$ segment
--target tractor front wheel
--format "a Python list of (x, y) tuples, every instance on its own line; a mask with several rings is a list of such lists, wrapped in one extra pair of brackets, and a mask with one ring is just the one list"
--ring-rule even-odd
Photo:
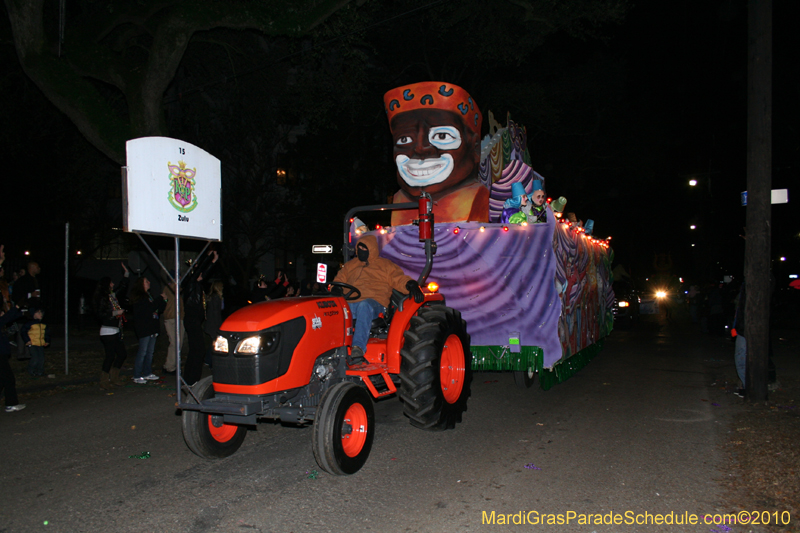
[(462, 418), (470, 392), (471, 378), (471, 361), (470, 338), (466, 331), (466, 324), (457, 310), (440, 305), (420, 308), (416, 316), (412, 317), (409, 328), (404, 335), (405, 342), (401, 352), (401, 367), (400, 371), (401, 387), (400, 396), (404, 404), (404, 414), (410, 418), (411, 424), (422, 429), (441, 430), (453, 428)]
[[(221, 415), (212, 415), (196, 411), (183, 410), (182, 415), (182, 427), (184, 439), (191, 451), (203, 458), (214, 459), (228, 457), (237, 451), (245, 439), (247, 430), (245, 426), (223, 423)], [(194, 393), (200, 401), (214, 397), (214, 392), (212, 382), (212, 375), (200, 380), (193, 388)], [(187, 401), (193, 403), (194, 399), (191, 395), (187, 395)]]
[(365, 463), (369, 455), (374, 437), (374, 411), (372, 399), (364, 388), (350, 382), (341, 382), (330, 388), (321, 399), (313, 429), (312, 444), (313, 452), (318, 465), (327, 472), (334, 475), (347, 475), (356, 473)]

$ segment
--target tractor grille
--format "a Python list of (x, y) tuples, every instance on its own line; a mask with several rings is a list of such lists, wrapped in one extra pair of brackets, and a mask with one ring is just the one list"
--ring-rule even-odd
[[(288, 370), (294, 350), (305, 333), (305, 317), (299, 317), (260, 332), (233, 332), (219, 331), (220, 335), (228, 339), (229, 353), (214, 352), (212, 357), (213, 369), (213, 380), (217, 383), (239, 385), (258, 385), (272, 380), (285, 374)], [(258, 354), (250, 355), (232, 353), (240, 340), (256, 335), (267, 336), (277, 333), (277, 343), (268, 349), (262, 346)]]

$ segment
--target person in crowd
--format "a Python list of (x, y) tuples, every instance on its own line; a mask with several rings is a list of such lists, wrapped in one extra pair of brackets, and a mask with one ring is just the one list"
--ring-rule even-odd
[[(186, 347), (186, 332), (184, 326), (184, 298), (182, 294), (180, 299), (178, 325), (179, 331), (176, 335), (175, 300), (175, 282), (169, 281), (164, 293), (167, 299), (166, 307), (162, 315), (164, 319), (164, 327), (166, 331), (169, 342), (167, 353), (166, 361), (162, 369), (163, 374), (172, 375), (176, 374), (176, 368), (179, 363), (179, 359), (177, 355), (177, 345), (179, 339), (181, 348)], [(174, 280), (175, 274), (172, 270), (169, 276)], [(180, 339), (176, 336), (179, 335)]]
[(189, 349), (183, 377), (187, 385), (192, 386), (201, 379), (205, 352), (205, 335), (203, 329), (203, 324), (206, 318), (206, 301), (202, 283), (207, 278), (219, 258), (217, 251), (210, 251), (203, 259), (192, 266), (181, 287), (185, 305), (185, 316), (184, 323), (187, 335)]
[(27, 372), (32, 376), (38, 377), (44, 375), (44, 363), (45, 359), (44, 348), (50, 345), (50, 331), (43, 322), (44, 310), (38, 307), (29, 309), (32, 319), (25, 324), (21, 329), (21, 333), (23, 340), (30, 350), (31, 358), (29, 362)]
[[(27, 263), (27, 275), (20, 278), (15, 286), (17, 292), (17, 296), (15, 302), (19, 304), (28, 317), (32, 316), (31, 309), (37, 308), (42, 309), (42, 304), (41, 293), (38, 275), (41, 271), (39, 263), (32, 261)], [(31, 357), (30, 349), (22, 337), (20, 328), (17, 333), (18, 355), (18, 360), (29, 360)]]
[(15, 377), (9, 362), (10, 354), (10, 344), (5, 332), (5, 326), (15, 320), (19, 319), (23, 315), (15, 304), (7, 311), (0, 309), (0, 389), (3, 393), (5, 398), (5, 412), (9, 413), (22, 410), (26, 407), (25, 404), (20, 404), (18, 400)]
[(318, 282), (314, 281), (311, 286), (312, 291), (312, 295), (328, 295), (329, 293), (325, 285)]
[(268, 285), (267, 299), (272, 300), (285, 297), (290, 284), (289, 279), (283, 271), (279, 270), (276, 273), (276, 278), (272, 283)]
[(312, 286), (313, 281), (310, 279), (305, 279), (300, 283), (299, 294), (301, 296), (308, 296), (312, 295), (313, 291)]
[(123, 278), (116, 287), (110, 277), (104, 277), (100, 279), (96, 287), (93, 299), (93, 307), (95, 315), (100, 324), (100, 339), (105, 351), (105, 355), (102, 365), (100, 385), (104, 390), (110, 390), (116, 385), (124, 385), (118, 374), (126, 357), (126, 351), (122, 338), (124, 324), (126, 320), (125, 311), (120, 301), (126, 294), (128, 288), (130, 272), (125, 265), (121, 262), (124, 273)]
[(19, 278), (18, 272), (12, 269), (10, 279), (7, 284), (8, 290), (8, 297), (5, 301), (9, 302), (8, 309), (13, 305), (14, 297), (14, 293), (13, 291), (15, 283)]
[(27, 272), (25, 268), (22, 268), (17, 271), (12, 271), (12, 277), (10, 285), (11, 291), (12, 300), (16, 303), (18, 298), (22, 291), (18, 288), (15, 293), (14, 290), (18, 285), (21, 279), (27, 275)]
[(258, 280), (255, 288), (250, 296), (249, 303), (257, 303), (269, 300), (268, 296), (270, 291), (269, 283), (267, 281), (262, 275)]
[(223, 297), (224, 285), (219, 279), (212, 282), (209, 292), (206, 296), (206, 320), (203, 325), (203, 329), (206, 336), (206, 352), (205, 361), (207, 365), (212, 366), (213, 362), (212, 359), (213, 345), (223, 321), (222, 316), (222, 312), (224, 308), (224, 301)]
[[(736, 309), (732, 325), (731, 333), (735, 338), (734, 359), (736, 370), (742, 386), (733, 393), (740, 397), (745, 397), (748, 352), (746, 336), (747, 332), (746, 324), (747, 322), (746, 308), (747, 296), (746, 283), (742, 282), (736, 301)], [(769, 313), (767, 318), (768, 330), (768, 383), (776, 383), (776, 368), (772, 358), (772, 346), (770, 328), (771, 323)], [(773, 294), (775, 287), (775, 280), (774, 275), (770, 271), (770, 301), (773, 301)]]
[(405, 274), (400, 267), (388, 259), (380, 257), (377, 240), (374, 235), (364, 235), (356, 245), (356, 257), (347, 262), (334, 278), (334, 282), (342, 282), (356, 287), (362, 294), (357, 300), (347, 302), (356, 321), (352, 347), (348, 365), (357, 366), (366, 363), (365, 356), (371, 322), (385, 311), (389, 303), (393, 289), (408, 291), (418, 304), (425, 300), (422, 291), (416, 281)]
[(139, 343), (134, 365), (133, 383), (142, 384), (161, 378), (152, 372), (152, 360), (157, 338), (160, 331), (160, 324), (159, 315), (164, 311), (168, 301), (163, 291), (158, 297), (154, 298), (150, 292), (151, 283), (147, 277), (141, 277), (136, 280), (130, 294), (130, 301), (133, 306), (134, 330)]
[(27, 264), (27, 271), (26, 275), (20, 277), (15, 284), (14, 288), (16, 292), (15, 297), (16, 303), (22, 306), (41, 305), (41, 291), (39, 285), (39, 281), (36, 276), (42, 271), (37, 263), (32, 261)]
[(0, 308), (4, 311), (9, 311), (12, 305), (10, 286), (6, 279), (3, 264), (5, 260), (4, 245), (0, 245), (0, 300)]
[(742, 386), (734, 393), (740, 397), (744, 397), (746, 384), (746, 374), (747, 344), (745, 335), (745, 328), (746, 287), (744, 281), (741, 286), (737, 300), (736, 312), (734, 317), (732, 333), (735, 338), (734, 360), (737, 373)]

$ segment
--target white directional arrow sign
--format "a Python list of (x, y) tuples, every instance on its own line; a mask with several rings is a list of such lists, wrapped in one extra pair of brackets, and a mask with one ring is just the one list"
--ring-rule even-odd
[(328, 254), (333, 253), (333, 246), (331, 245), (312, 245), (312, 253), (317, 254)]

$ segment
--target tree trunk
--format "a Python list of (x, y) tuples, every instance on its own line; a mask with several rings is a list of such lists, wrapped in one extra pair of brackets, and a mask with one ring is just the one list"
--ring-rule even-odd
[(747, 191), (745, 279), (747, 286), (747, 295), (745, 311), (746, 320), (747, 358), (746, 382), (747, 396), (749, 400), (758, 402), (767, 400), (768, 361), (770, 306), (771, 203), (772, 59), (772, 0), (748, 0), (748, 126), (747, 155)]

